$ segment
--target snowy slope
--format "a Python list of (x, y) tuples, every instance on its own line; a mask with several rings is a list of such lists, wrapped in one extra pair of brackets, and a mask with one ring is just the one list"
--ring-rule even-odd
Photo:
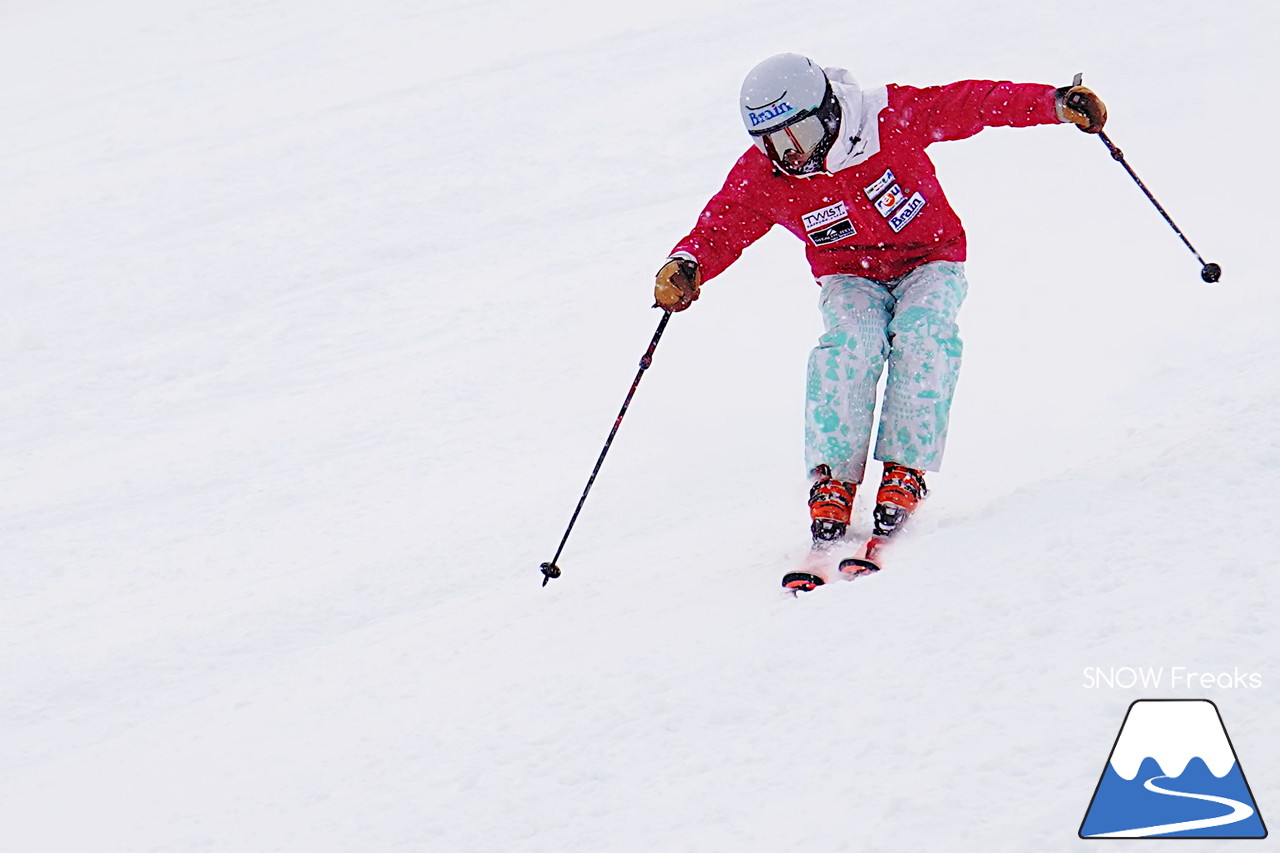
[[(1271, 101), (1277, 11), (1251, 2), (844, 5), (780, 18), (777, 3), (663, 2), (626, 6), (359, 2), (121, 2), (109, 8), (65, 0), (0, 6), (0, 200), (0, 777), (5, 850), (608, 851), (1061, 850), (1085, 844), (1074, 836), (1127, 705), (1149, 691), (1082, 687), (1085, 666), (1158, 666), (1261, 673), (1261, 689), (1164, 688), (1159, 694), (1217, 701), (1265, 820), (1280, 802), (1275, 606), (1280, 533), (1271, 496), (1280, 490), (1280, 349), (1269, 250), (1275, 228)], [(648, 308), (652, 273), (745, 145), (734, 102), (742, 73), (782, 49), (849, 66), (865, 85), (991, 77), (1064, 83), (1076, 70), (1109, 101), (1113, 139), (1224, 278), (1215, 288), (1098, 142), (1064, 127), (995, 132), (930, 150), (971, 237), (965, 359), (946, 469), (886, 573), (798, 600), (780, 598), (777, 579), (806, 548), (800, 382), (819, 325), (799, 243), (772, 233), (671, 325), (549, 588), (537, 586), (659, 315)]]

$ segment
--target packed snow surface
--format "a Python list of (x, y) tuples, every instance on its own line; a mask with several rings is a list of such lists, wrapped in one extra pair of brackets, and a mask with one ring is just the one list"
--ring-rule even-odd
[[(359, 0), (192, 0), (182, 3), (0, 3), (0, 483), (0, 847), (24, 853), (175, 851), (1057, 851), (1085, 844), (1075, 834), (1129, 703), (1138, 698), (1209, 698), (1218, 704), (1264, 819), (1280, 807), (1280, 737), (1277, 733), (1280, 445), (1275, 115), (1277, 5), (1259, 2), (848, 3), (806, 7), (707, 0), (610, 4)], [(993, 130), (930, 150), (971, 241), (965, 359), (945, 466), (881, 575), (785, 599), (777, 583), (807, 549), (802, 430), (804, 361), (821, 328), (800, 242), (777, 229), (672, 320), (560, 561), (564, 576), (541, 589), (538, 564), (551, 558), (659, 316), (650, 306), (653, 274), (748, 143), (736, 112), (739, 81), (760, 58), (786, 50), (850, 69), (865, 86), (981, 78), (1066, 84), (1077, 71), (1109, 104), (1111, 136), (1223, 280), (1205, 286), (1195, 260), (1098, 141), (1067, 126)], [(1150, 666), (1258, 674), (1258, 686), (1097, 686), (1084, 670)]]

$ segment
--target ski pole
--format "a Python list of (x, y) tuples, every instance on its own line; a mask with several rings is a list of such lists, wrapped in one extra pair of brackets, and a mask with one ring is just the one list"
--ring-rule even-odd
[(1221, 268), (1218, 264), (1206, 262), (1197, 251), (1174, 221), (1155, 198), (1125, 159), (1123, 152), (1110, 139), (1105, 132), (1100, 131), (1097, 135), (1107, 147), (1113, 159), (1120, 163), (1182, 241), (1202, 265), (1201, 278), (1207, 283), (1214, 283), (1219, 280), (1221, 273)]
[(552, 560), (541, 564), (540, 568), (544, 576), (542, 584), (544, 588), (551, 579), (560, 577), (562, 570), (556, 565), (613, 441), (640, 382), (645, 372), (650, 366), (654, 352), (671, 316), (671, 311), (664, 311), (653, 337), (639, 364), (639, 369), (629, 390), (573, 514)]

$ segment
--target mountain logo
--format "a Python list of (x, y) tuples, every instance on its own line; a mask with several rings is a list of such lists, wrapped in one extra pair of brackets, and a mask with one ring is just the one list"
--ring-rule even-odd
[(1262, 839), (1268, 834), (1216, 705), (1210, 700), (1169, 700), (1137, 700), (1130, 705), (1078, 833), (1081, 838), (1175, 838)]

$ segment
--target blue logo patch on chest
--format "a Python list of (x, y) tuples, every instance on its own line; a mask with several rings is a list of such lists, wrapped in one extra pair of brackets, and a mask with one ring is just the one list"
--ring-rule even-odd
[(865, 187), (863, 191), (880, 215), (886, 219), (891, 229), (896, 233), (901, 232), (926, 205), (927, 201), (920, 192), (916, 192), (908, 197), (907, 191), (902, 188), (892, 170), (888, 168), (880, 177)]
[(916, 216), (926, 205), (926, 200), (921, 193), (915, 192), (897, 212), (888, 218), (888, 222), (892, 230), (896, 233), (901, 232)]

